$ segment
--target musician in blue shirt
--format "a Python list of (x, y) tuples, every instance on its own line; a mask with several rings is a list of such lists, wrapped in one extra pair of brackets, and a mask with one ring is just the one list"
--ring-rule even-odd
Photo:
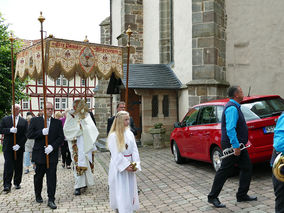
[(242, 90), (239, 86), (231, 86), (228, 90), (228, 96), (230, 97), (230, 101), (226, 105), (222, 115), (221, 124), (221, 145), (223, 150), (227, 148), (233, 147), (234, 151), (234, 155), (228, 157), (223, 159), (220, 167), (215, 176), (211, 191), (208, 196), (208, 202), (212, 204), (218, 208), (222, 208), (226, 206), (220, 202), (218, 198), (224, 184), (234, 168), (234, 164), (238, 164), (240, 169), (240, 176), (239, 187), (238, 191), (236, 195), (238, 202), (258, 200), (256, 196), (250, 196), (246, 193), (248, 192), (251, 180), (252, 166), (247, 150), (245, 149), (241, 151), (240, 146), (241, 142), (245, 145), (248, 141), (248, 130), (245, 119), (242, 112), (240, 108), (240, 103), (243, 99), (244, 96)]
[[(275, 159), (277, 156), (277, 155), (281, 153), (284, 154), (284, 113), (282, 113), (277, 122), (276, 126), (274, 130), (274, 142), (273, 146), (274, 148), (272, 156), (271, 163), (273, 164)], [(277, 180), (273, 173), (272, 178), (272, 180), (274, 188), (274, 193), (276, 197), (275, 200), (275, 212), (278, 213), (283, 213), (284, 211), (284, 182)]]

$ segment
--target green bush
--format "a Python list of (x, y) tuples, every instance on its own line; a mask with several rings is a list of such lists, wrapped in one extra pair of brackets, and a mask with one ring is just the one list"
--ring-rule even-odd
[(155, 125), (154, 123), (154, 128), (157, 129), (159, 129), (163, 127), (163, 124), (161, 123), (156, 123)]

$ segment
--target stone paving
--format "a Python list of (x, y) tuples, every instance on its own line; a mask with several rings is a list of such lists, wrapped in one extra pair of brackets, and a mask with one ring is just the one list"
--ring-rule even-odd
[[(274, 212), (274, 198), (271, 179), (271, 170), (268, 163), (259, 164), (254, 166), (254, 171), (249, 194), (258, 196), (258, 201), (239, 203), (236, 202), (235, 195), (238, 185), (238, 177), (236, 176), (229, 179), (226, 183), (219, 198), (228, 207), (224, 209), (216, 209), (207, 203), (207, 193), (209, 192), (215, 173), (210, 164), (189, 160), (184, 165), (179, 165), (174, 162), (171, 154), (169, 148), (154, 150), (150, 147), (139, 149), (143, 172), (138, 173), (138, 185), (141, 192), (139, 196), (140, 202), (140, 208), (138, 212), (189, 212), (193, 213), (202, 212), (253, 212), (257, 213), (264, 212)], [(56, 197), (56, 203), (58, 207), (54, 212), (113, 212), (109, 207), (107, 179), (108, 164), (110, 156), (107, 152), (103, 153), (97, 152), (95, 166), (96, 170), (95, 175), (96, 185), (88, 189), (80, 196), (73, 196), (73, 174), (71, 170), (63, 169), (58, 163), (58, 179)], [(0, 193), (0, 212), (53, 212), (46, 205), (47, 199), (45, 181), (42, 195), (44, 200), (43, 204), (36, 203), (34, 199), (33, 178), (33, 172), (23, 175), (22, 189), (18, 190), (13, 189), (9, 194)], [(3, 170), (1, 163), (3, 156), (0, 156), (0, 169)]]

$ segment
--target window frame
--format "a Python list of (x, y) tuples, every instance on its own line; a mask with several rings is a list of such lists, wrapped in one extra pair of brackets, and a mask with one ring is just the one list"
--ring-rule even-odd
[[(60, 110), (61, 108), (61, 98), (55, 98), (54, 103), (54, 109), (56, 110)], [(57, 106), (58, 103), (58, 108)], [(60, 101), (57, 101), (58, 100)]]
[(170, 109), (169, 104), (170, 106), (169, 101), (169, 95), (163, 95), (162, 105), (162, 109), (164, 117), (169, 117), (170, 112), (169, 114), (169, 107)]
[(39, 109), (42, 110), (44, 109), (44, 98), (42, 97), (40, 97), (39, 104)]
[[(183, 119), (181, 123), (181, 127), (186, 127), (198, 125), (197, 123), (200, 111), (200, 107), (195, 107), (191, 108)], [(195, 124), (192, 123), (191, 125), (188, 125), (186, 121), (188, 119), (187, 116), (192, 116), (193, 110), (197, 110), (196, 121), (195, 119)]]
[(37, 80), (37, 84), (39, 85), (43, 85), (43, 79), (41, 78)]
[[(157, 118), (159, 113), (159, 99), (158, 95), (152, 95), (151, 104), (151, 110), (152, 118)], [(154, 109), (153, 111), (154, 107), (154, 104), (158, 105), (155, 107), (156, 110), (154, 115)], [(155, 101), (156, 101), (156, 103), (152, 103)]]
[[(203, 106), (200, 108), (197, 122), (197, 125), (203, 125), (214, 124), (218, 123), (217, 112), (217, 106), (215, 105), (206, 105), (204, 106)], [(206, 109), (207, 108), (214, 108), (214, 112), (216, 121), (215, 122), (211, 122), (211, 119), (214, 117), (211, 117), (211, 113), (209, 116), (209, 120), (210, 122), (208, 123), (206, 123), (202, 122), (202, 117), (203, 113)]]
[[(30, 106), (29, 107), (30, 103), (29, 105), (29, 100), (22, 100), (22, 109), (25, 110), (29, 110)], [(27, 107), (25, 107), (25, 104), (27, 104)]]

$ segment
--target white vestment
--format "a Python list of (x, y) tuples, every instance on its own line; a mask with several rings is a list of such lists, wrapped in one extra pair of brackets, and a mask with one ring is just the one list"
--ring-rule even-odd
[(131, 162), (135, 162), (137, 165), (137, 169), (141, 171), (139, 154), (138, 151), (135, 138), (132, 132), (128, 129), (124, 132), (125, 144), (127, 144), (127, 148), (123, 152), (119, 152), (117, 144), (116, 135), (114, 132), (109, 135), (108, 140), (108, 147), (111, 153), (111, 158), (109, 168), (109, 174), (108, 179), (110, 199), (110, 205), (113, 210), (118, 209), (119, 213), (129, 213), (139, 209), (139, 201), (138, 196), (136, 176), (135, 172), (129, 172), (124, 170), (129, 166)]
[[(95, 143), (99, 133), (93, 121), (87, 112), (85, 119), (80, 119), (78, 115), (73, 116), (69, 113), (67, 113), (66, 121), (63, 128), (65, 137), (67, 139), (69, 148), (71, 155), (72, 161), (74, 165), (75, 189), (80, 188), (87, 186), (94, 185), (94, 178), (90, 167), (90, 163), (94, 163), (92, 159), (92, 152), (97, 150)], [(79, 175), (76, 170), (75, 162), (74, 157), (73, 142), (77, 145), (78, 152), (77, 153), (77, 167), (86, 167), (87, 169), (83, 174)]]

